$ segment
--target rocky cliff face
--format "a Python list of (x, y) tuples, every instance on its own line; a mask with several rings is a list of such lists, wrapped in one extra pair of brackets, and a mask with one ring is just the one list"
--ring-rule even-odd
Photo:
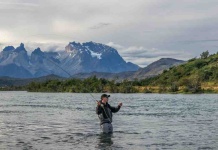
[(27, 52), (24, 47), (24, 45), (22, 42), (19, 47), (16, 48), (16, 49), (12, 46), (5, 47), (1, 53), (0, 54), (0, 76), (6, 76), (23, 78), (27, 78), (32, 77), (32, 76), (29, 70), (30, 66), (29, 62), (29, 58), (27, 54)]

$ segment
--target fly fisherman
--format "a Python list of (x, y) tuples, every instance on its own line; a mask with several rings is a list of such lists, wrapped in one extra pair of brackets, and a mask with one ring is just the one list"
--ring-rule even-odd
[(97, 102), (96, 112), (98, 115), (100, 120), (100, 124), (101, 128), (104, 133), (112, 133), (113, 131), (113, 127), (111, 123), (112, 123), (112, 113), (115, 113), (119, 111), (122, 105), (122, 103), (118, 103), (120, 104), (116, 107), (113, 107), (108, 104), (108, 99), (110, 96), (111, 95), (103, 94), (101, 96), (101, 100)]

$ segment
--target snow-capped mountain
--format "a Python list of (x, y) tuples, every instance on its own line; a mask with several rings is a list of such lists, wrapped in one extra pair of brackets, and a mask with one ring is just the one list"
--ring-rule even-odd
[(74, 74), (80, 72), (91, 72), (95, 71), (100, 72), (112, 72), (114, 73), (126, 71), (134, 71), (138, 69), (139, 68), (138, 66), (131, 63), (126, 63), (123, 59), (118, 53), (115, 49), (105, 45), (92, 42), (83, 43), (83, 44), (72, 42), (67, 45), (65, 49), (65, 54), (60, 55), (60, 59), (62, 63), (62, 67), (65, 68), (70, 65), (71, 65), (69, 72)]
[(44, 52), (39, 48), (35, 49), (29, 57), (22, 42), (19, 47), (15, 48), (12, 46), (6, 46), (0, 54), (0, 76), (6, 76), (24, 78), (45, 76), (50, 74), (54, 74), (59, 76), (68, 77), (71, 75), (83, 72), (83, 73), (87, 73), (95, 71), (100, 72), (105, 72), (116, 73), (126, 71), (135, 71), (140, 68), (136, 65), (129, 62), (125, 62), (122, 57), (118, 54), (117, 50), (113, 48), (106, 45), (92, 42), (82, 43), (71, 42), (66, 46), (64, 51), (56, 52)]

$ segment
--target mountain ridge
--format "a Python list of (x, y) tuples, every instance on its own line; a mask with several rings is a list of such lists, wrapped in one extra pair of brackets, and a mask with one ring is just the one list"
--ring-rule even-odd
[[(130, 80), (135, 80), (135, 74), (138, 74), (139, 70), (140, 71), (142, 70), (140, 69), (137, 71), (132, 71), (117, 73), (99, 72), (93, 71), (95, 72), (87, 73), (79, 73), (71, 76), (71, 78), (85, 79), (91, 77), (95, 76), (98, 78), (102, 78), (112, 80), (116, 80), (114, 81), (120, 82), (125, 79)], [(62, 77), (54, 75), (48, 75), (50, 76), (46, 76), (37, 78), (23, 79), (19, 79), (7, 77), (8, 78), (7, 81), (11, 84), (5, 84), (7, 85), (11, 85), (18, 86), (27, 84), (33, 81), (37, 81), (36, 82), (40, 81), (44, 81), (54, 79), (67, 79)], [(4, 81), (5, 77), (0, 77), (0, 85), (5, 85), (1, 83), (5, 83)], [(162, 59), (159, 60), (152, 63), (150, 64), (160, 64), (161, 60), (164, 60)], [(139, 80), (142, 79), (147, 78), (152, 76), (140, 76)], [(167, 58), (163, 58), (169, 60), (175, 60), (176, 62), (176, 59)], [(143, 69), (147, 70), (146, 68), (150, 66), (148, 65), (147, 67), (143, 68)], [(181, 60), (178, 60), (178, 62), (181, 62)], [(170, 67), (169, 65), (168, 70)], [(175, 67), (177, 65), (176, 63)], [(162, 71), (164, 71), (163, 68)], [(184, 62), (183, 60), (182, 63)], [(165, 70), (167, 70), (166, 68)], [(56, 77), (53, 77), (54, 76)], [(23, 84), (24, 83), (26, 84)]]
[[(102, 44), (93, 42), (79, 43), (73, 42), (69, 42), (64, 51), (54, 52), (43, 52), (39, 47), (34, 50), (29, 57), (23, 43), (21, 43), (16, 49), (12, 46), (6, 46), (0, 54), (0, 76), (21, 77), (21, 78), (32, 77), (32, 78), (49, 75), (50, 74), (55, 74), (59, 76), (65, 77), (69, 77), (69, 74), (72, 75), (82, 72), (87, 72), (87, 73), (95, 71), (102, 72), (107, 72), (116, 73), (126, 71), (136, 71), (140, 67), (130, 62), (126, 62), (119, 54), (117, 50), (109, 46)], [(67, 73), (62, 70), (66, 70), (70, 73)], [(18, 72), (21, 75), (17, 76)]]
[(117, 73), (104, 73), (100, 72), (82, 73), (76, 74), (71, 77), (78, 78), (87, 78), (93, 76), (97, 76), (95, 77), (100, 78), (104, 77), (107, 79), (114, 79), (119, 81), (120, 80), (126, 79), (131, 80), (138, 79), (142, 79), (155, 76), (161, 74), (163, 71), (168, 69), (173, 66), (176, 66), (185, 62), (185, 61), (172, 58), (162, 58), (148, 65), (147, 67), (141, 68), (140, 69), (136, 71), (132, 71)]

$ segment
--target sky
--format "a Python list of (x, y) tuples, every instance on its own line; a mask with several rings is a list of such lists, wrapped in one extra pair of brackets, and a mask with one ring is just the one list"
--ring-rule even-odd
[(45, 0), (0, 0), (0, 45), (1, 49), (8, 45), (18, 46), (22, 41), (29, 53), (39, 46), (44, 51), (57, 50), (63, 50), (68, 43), (74, 41), (82, 43), (91, 41), (108, 45), (117, 49), (119, 54), (123, 57), (125, 61), (134, 63), (142, 67), (144, 67), (153, 62), (161, 58), (174, 58), (183, 60), (187, 60), (194, 57), (199, 57), (202, 52), (207, 50), (212, 54), (218, 52), (218, 1), (216, 0), (135, 0)]

